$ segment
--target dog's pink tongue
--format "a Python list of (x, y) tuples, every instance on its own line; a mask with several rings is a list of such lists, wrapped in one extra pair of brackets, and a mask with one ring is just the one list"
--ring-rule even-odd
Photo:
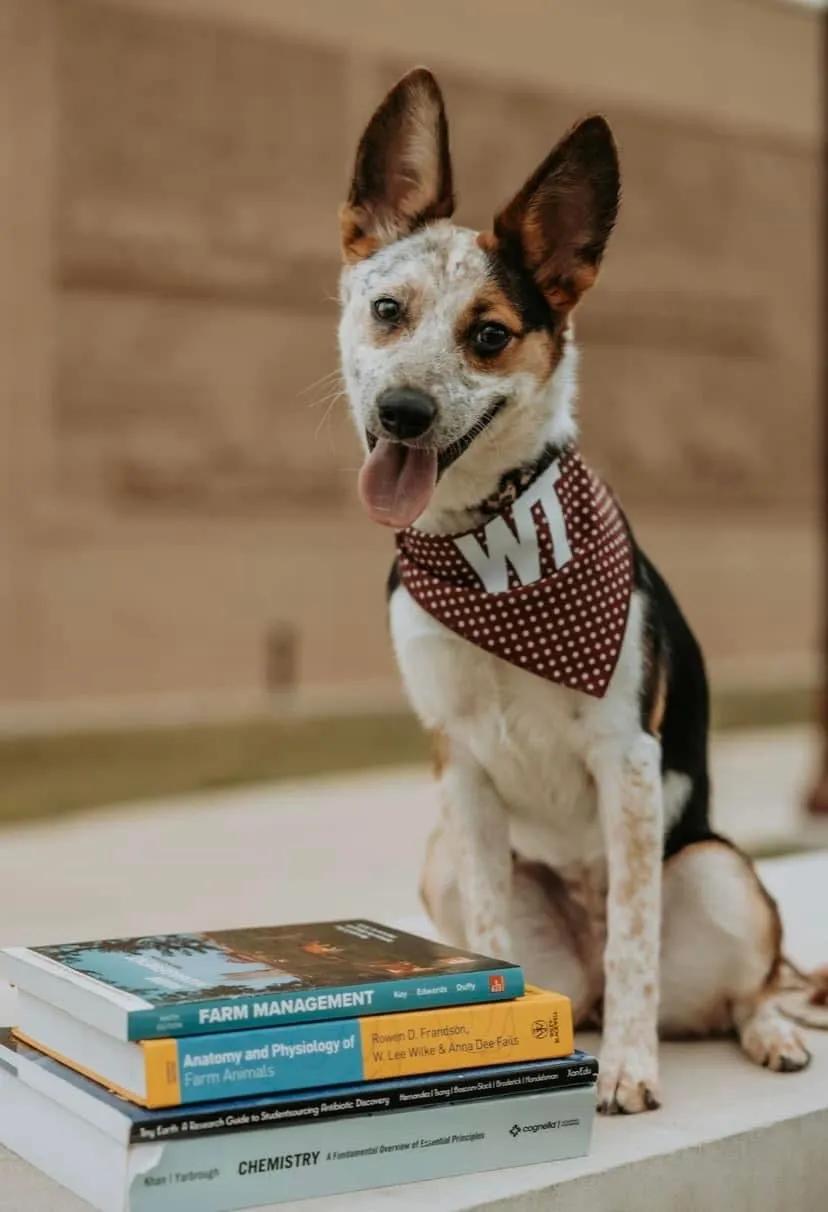
[(415, 521), (426, 508), (436, 486), (438, 465), (436, 452), (407, 447), (380, 438), (363, 466), (359, 478), (359, 492), (363, 504), (373, 520), (397, 529), (403, 529)]

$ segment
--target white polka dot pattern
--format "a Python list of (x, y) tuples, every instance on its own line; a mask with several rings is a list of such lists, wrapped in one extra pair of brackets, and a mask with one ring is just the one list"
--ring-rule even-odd
[[(540, 557), (540, 579), (523, 585), (509, 562), (507, 590), (489, 593), (453, 540), (462, 536), (435, 536), (410, 528), (397, 534), (398, 563), (402, 583), (421, 606), (452, 631), (485, 650), (539, 676), (596, 697), (605, 696), (621, 651), (632, 591), (632, 550), (627, 528), (611, 493), (573, 450), (562, 455), (555, 490), (561, 505), (571, 558), (556, 569), (548, 520), (540, 504), (531, 507)], [(516, 535), (511, 506), (505, 505), (500, 515)], [(472, 532), (487, 553), (485, 526)]]

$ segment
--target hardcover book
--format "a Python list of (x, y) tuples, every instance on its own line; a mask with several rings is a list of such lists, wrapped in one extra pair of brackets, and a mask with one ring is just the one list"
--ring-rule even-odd
[(141, 1042), (118, 1041), (26, 994), (19, 995), (18, 1038), (125, 1097), (150, 1109), (329, 1086), (568, 1056), (573, 1050), (573, 1028), (570, 1001), (561, 994), (529, 988), (523, 997), (509, 1001), (300, 1024)]
[(209, 1136), (183, 1134), (164, 1141), (131, 1144), (133, 1119), (148, 1114), (125, 1102), (110, 1106), (111, 1095), (81, 1078), (60, 1097), (23, 1079), (21, 1059), (0, 1047), (0, 1143), (102, 1212), (227, 1212), (292, 1200), (582, 1156), (588, 1152), (595, 1107), (595, 1085), (577, 1086), (552, 1091), (347, 1118), (325, 1122), (270, 1126)]
[(395, 1011), (511, 999), (524, 993), (523, 974), (519, 966), (450, 947), (368, 921), (358, 920), (74, 943), (32, 948), (10, 948), (0, 951), (0, 973), (20, 989), (118, 1039), (137, 1041), (387, 1013)]

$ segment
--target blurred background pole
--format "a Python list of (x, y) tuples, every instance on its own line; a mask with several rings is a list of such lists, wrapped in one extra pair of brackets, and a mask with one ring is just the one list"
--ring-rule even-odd
[(819, 348), (821, 439), (820, 473), (821, 477), (821, 660), (820, 719), (822, 756), (820, 773), (808, 799), (808, 810), (811, 815), (828, 816), (828, 350), (826, 350), (828, 325), (828, 12), (823, 12), (821, 21), (823, 54), (823, 111), (821, 185), (822, 229), (822, 243), (820, 258), (822, 272), (820, 306), (817, 322), (821, 325)]

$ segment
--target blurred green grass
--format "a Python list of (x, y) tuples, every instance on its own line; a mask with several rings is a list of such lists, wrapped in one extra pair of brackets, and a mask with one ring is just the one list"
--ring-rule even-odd
[(262, 782), (302, 778), (420, 762), (428, 757), (427, 741), (410, 716), (389, 714), (289, 720), (262, 719), (207, 725), (170, 726), (122, 731), (98, 731), (0, 739), (0, 823), (64, 814), (111, 804)]
[[(120, 803), (270, 781), (280, 781), (420, 763), (428, 759), (428, 741), (414, 718), (404, 710), (310, 718), (260, 717), (221, 723), (174, 725), (113, 730), (93, 730), (0, 738), (0, 824), (44, 818)], [(809, 721), (815, 717), (812, 692), (792, 687), (784, 690), (720, 692), (713, 697), (713, 727), (722, 730), (776, 727)]]

